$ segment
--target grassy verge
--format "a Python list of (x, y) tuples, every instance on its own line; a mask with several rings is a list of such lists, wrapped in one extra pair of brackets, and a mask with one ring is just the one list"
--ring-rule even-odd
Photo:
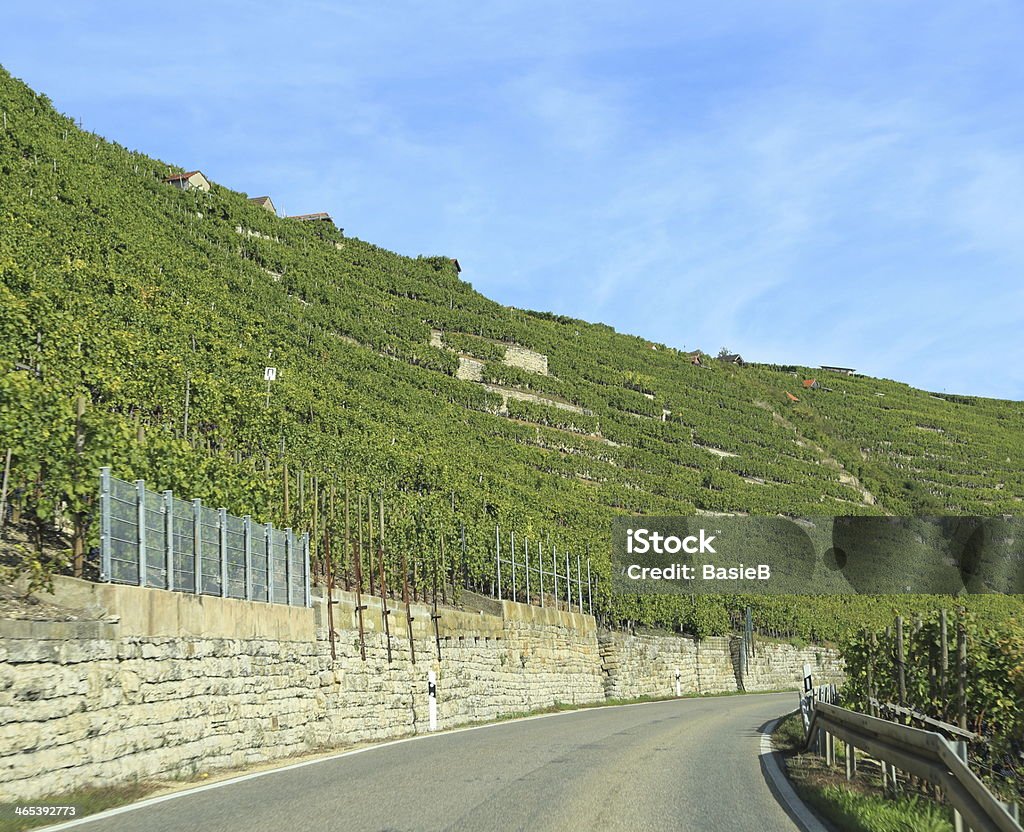
[(878, 769), (858, 760), (858, 774), (854, 781), (846, 782), (844, 749), (837, 743), (837, 758), (842, 764), (830, 769), (818, 755), (802, 754), (804, 739), (800, 714), (792, 714), (781, 721), (773, 734), (774, 745), (783, 754), (787, 775), (799, 797), (836, 829), (842, 832), (953, 832), (952, 811), (921, 795), (909, 794), (893, 797), (884, 795)]
[[(51, 797), (16, 803), (0, 804), (0, 832), (18, 832), (83, 817), (140, 800), (159, 788), (159, 784), (139, 782), (115, 786), (83, 789), (67, 793), (58, 797)], [(48, 816), (20, 816), (15, 814), (15, 806), (26, 807), (74, 807), (74, 815)]]

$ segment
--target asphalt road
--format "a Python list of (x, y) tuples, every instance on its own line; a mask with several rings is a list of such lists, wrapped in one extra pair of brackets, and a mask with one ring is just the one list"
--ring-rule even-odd
[(795, 693), (681, 700), (578, 711), (450, 733), (394, 744), (199, 791), (76, 826), (80, 832), (115, 832), (217, 830), (221, 832), (286, 832), (290, 830), (462, 830), (482, 832), (489, 830), (691, 830), (695, 832), (789, 832), (799, 829), (770, 791), (759, 758), (761, 726), (795, 706)]

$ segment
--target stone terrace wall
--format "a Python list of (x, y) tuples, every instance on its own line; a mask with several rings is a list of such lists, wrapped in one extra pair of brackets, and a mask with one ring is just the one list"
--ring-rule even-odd
[(95, 585), (66, 579), (58, 582), (57, 601), (101, 611), (109, 620), (69, 622), (0, 621), (0, 800), (24, 800), (92, 784), (190, 775), (196, 772), (265, 761), (297, 752), (424, 731), (427, 725), (427, 670), (438, 671), (439, 723), (445, 727), (551, 705), (598, 701), (604, 698), (593, 617), (503, 603), (501, 616), (444, 611), (438, 625), (443, 660), (437, 662), (437, 642), (428, 607), (412, 604), (415, 665), (411, 660), (406, 608), (395, 604), (390, 615), (392, 659), (389, 664), (380, 599), (363, 597), (367, 659), (361, 660), (353, 596), (340, 592), (334, 609), (336, 659), (332, 659), (323, 602), (308, 610), (132, 587)]
[(682, 694), (704, 694), (736, 691), (799, 690), (802, 685), (804, 663), (810, 664), (816, 683), (843, 683), (843, 663), (834, 649), (817, 647), (800, 648), (784, 643), (756, 642), (756, 655), (748, 660), (747, 673), (741, 678), (739, 663), (739, 638), (713, 637), (700, 641), (684, 636), (631, 634), (613, 631), (602, 633), (599, 638), (605, 694), (610, 698), (661, 697), (674, 695), (677, 669)]
[(427, 671), (437, 671), (439, 723), (442, 728), (565, 703), (578, 704), (639, 696), (672, 697), (678, 668), (683, 693), (799, 688), (804, 661), (811, 663), (820, 682), (839, 680), (842, 668), (833, 651), (764, 643), (744, 680), (737, 679), (737, 640), (603, 633), (599, 638), (593, 617), (502, 601), (499, 615), (442, 609), (435, 631), (429, 607), (412, 603), (412, 640), (405, 606), (393, 604), (386, 636), (380, 599), (363, 596), (366, 660), (361, 659), (355, 596), (337, 591), (333, 608), (336, 658), (332, 658), (325, 601), (315, 598), (314, 608), (295, 608), (126, 586), (101, 585), (61, 577), (51, 601), (91, 612), (96, 619), (62, 622), (0, 620), (0, 802), (54, 795), (84, 786), (151, 778), (169, 778), (266, 761), (300, 752), (423, 732), (428, 722)]

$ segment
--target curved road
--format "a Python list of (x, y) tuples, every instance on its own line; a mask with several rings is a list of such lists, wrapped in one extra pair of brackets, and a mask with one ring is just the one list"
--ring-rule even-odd
[(380, 746), (307, 765), (218, 784), (114, 815), (74, 824), (82, 832), (137, 832), (141, 830), (217, 830), (221, 832), (281, 832), (285, 830), (465, 830), (473, 832), (492, 830), (690, 830), (698, 832), (789, 832), (800, 829), (776, 800), (768, 786), (759, 761), (761, 727), (794, 707), (795, 693), (679, 700), (578, 711), (460, 731)]

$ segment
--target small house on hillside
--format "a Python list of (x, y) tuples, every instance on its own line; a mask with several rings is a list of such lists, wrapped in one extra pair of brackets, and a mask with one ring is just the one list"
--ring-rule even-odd
[(211, 184), (200, 171), (192, 171), (169, 176), (164, 178), (163, 182), (174, 186), (183, 191), (193, 190), (194, 189), (209, 192), (211, 188)]
[(276, 215), (277, 211), (270, 197), (268, 196), (260, 196), (258, 197), (254, 197), (249, 199), (250, 202), (259, 206)]
[(804, 389), (819, 389), (820, 386), (816, 379), (807, 379), (802, 382)]
[(718, 356), (718, 360), (739, 366), (745, 366), (746, 363), (740, 354), (723, 354)]
[(457, 274), (460, 274), (462, 270), (461, 266), (457, 258), (451, 258), (451, 262), (455, 269)]
[(850, 376), (855, 373), (855, 369), (822, 365), (821, 369), (826, 371)]
[(684, 353), (686, 359), (689, 364), (696, 366), (703, 366), (700, 351), (694, 351), (689, 353)]

